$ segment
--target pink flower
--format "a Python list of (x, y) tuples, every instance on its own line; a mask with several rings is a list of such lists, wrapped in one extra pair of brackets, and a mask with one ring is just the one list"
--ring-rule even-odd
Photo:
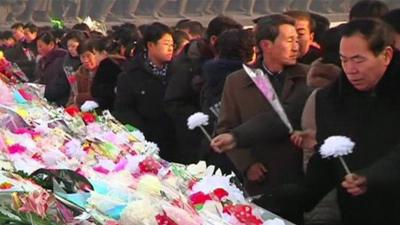
[(107, 221), (105, 225), (118, 225), (120, 224), (115, 221)]
[(22, 203), (22, 207), (19, 208), (19, 211), (27, 213), (31, 213), (31, 212), (36, 214), (42, 218), (46, 217), (47, 212), (50, 199), (50, 194), (44, 191), (43, 191), (41, 192), (33, 192), (28, 195), (20, 197), (20, 199)]
[(9, 146), (8, 150), (10, 154), (20, 154), (25, 152), (26, 150), (27, 149), (23, 146), (19, 144), (16, 144)]

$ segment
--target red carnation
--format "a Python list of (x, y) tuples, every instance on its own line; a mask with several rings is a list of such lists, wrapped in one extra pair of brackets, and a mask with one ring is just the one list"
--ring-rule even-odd
[(65, 109), (66, 112), (70, 115), (74, 117), (75, 116), (79, 114), (80, 112), (79, 108), (76, 106), (72, 105), (66, 108)]
[(88, 112), (83, 112), (81, 116), (85, 123), (87, 124), (92, 123), (96, 121), (96, 118), (92, 113)]

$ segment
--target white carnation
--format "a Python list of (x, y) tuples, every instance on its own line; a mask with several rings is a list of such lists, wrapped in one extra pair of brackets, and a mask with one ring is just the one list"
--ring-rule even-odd
[(351, 141), (351, 139), (347, 137), (343, 136), (331, 136), (325, 140), (323, 145), (322, 145), (320, 149), (320, 153), (323, 158), (332, 157), (337, 157), (346, 155), (352, 153), (352, 151), (355, 145), (355, 143)]
[(92, 111), (100, 106), (98, 104), (97, 102), (88, 100), (89, 101), (85, 101), (83, 105), (81, 107), (81, 111), (86, 112)]
[(198, 112), (193, 114), (188, 118), (187, 122), (188, 128), (192, 130), (196, 128), (196, 127), (208, 125), (209, 116), (201, 112)]

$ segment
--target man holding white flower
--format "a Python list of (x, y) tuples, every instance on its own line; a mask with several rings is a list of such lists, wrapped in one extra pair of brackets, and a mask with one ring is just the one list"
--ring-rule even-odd
[[(340, 55), (344, 73), (337, 81), (330, 86), (317, 92), (316, 101), (317, 150), (327, 138), (340, 135), (350, 138), (355, 144), (351, 154), (341, 156), (352, 173), (347, 175), (341, 160), (334, 158), (323, 158), (319, 152), (313, 155), (309, 162), (304, 191), (303, 201), (306, 208), (312, 209), (325, 194), (336, 186), (338, 191), (338, 201), (344, 224), (359, 224), (368, 225), (391, 224), (400, 224), (400, 164), (399, 132), (400, 122), (400, 54), (393, 49), (394, 36), (391, 30), (381, 21), (370, 19), (362, 19), (352, 21), (345, 25), (340, 46)], [(221, 150), (238, 144), (251, 144), (247, 142), (248, 131), (242, 128), (234, 129), (234, 135), (225, 135), (217, 147)], [(267, 128), (265, 127), (251, 132), (261, 132)], [(263, 139), (262, 135), (258, 135), (258, 141)], [(259, 121), (249, 121), (254, 123)]]
[[(297, 110), (288, 112), (287, 116), (295, 128), (299, 126), (301, 112), (306, 99), (310, 93), (306, 85), (306, 75), (308, 66), (297, 63), (299, 48), (295, 26), (295, 21), (291, 17), (276, 14), (259, 18), (255, 31), (257, 44), (262, 53), (262, 58), (254, 68), (247, 67), (230, 74), (226, 79), (223, 92), (221, 110), (216, 132), (220, 134), (227, 132), (263, 113), (270, 115), (275, 115), (274, 103), (278, 100), (284, 108), (290, 107)], [(266, 194), (266, 190), (288, 183), (296, 182), (303, 179), (302, 162), (302, 152), (297, 150), (290, 142), (288, 132), (285, 127), (282, 132), (276, 130), (271, 133), (270, 140), (245, 149), (241, 148), (236, 148), (227, 154), (230, 159), (244, 178), (244, 184), (247, 191), (250, 195)], [(256, 203), (297, 224), (302, 224), (302, 211), (296, 204), (288, 204), (273, 196), (268, 203), (261, 198)], [(256, 79), (251, 71), (258, 71)], [(268, 86), (268, 93), (265, 93), (265, 86)], [(264, 86), (258, 83), (265, 81)], [(271, 83), (267, 83), (264, 79), (268, 79)]]

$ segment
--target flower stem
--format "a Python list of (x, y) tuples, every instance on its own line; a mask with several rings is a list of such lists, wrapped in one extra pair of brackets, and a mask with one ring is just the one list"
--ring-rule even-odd
[(202, 125), (199, 126), (204, 134), (211, 143), (212, 138), (211, 140), (211, 137)]
[(351, 173), (347, 165), (342, 157), (343, 156), (339, 156), (339, 159), (343, 166), (347, 174), (351, 174)]

